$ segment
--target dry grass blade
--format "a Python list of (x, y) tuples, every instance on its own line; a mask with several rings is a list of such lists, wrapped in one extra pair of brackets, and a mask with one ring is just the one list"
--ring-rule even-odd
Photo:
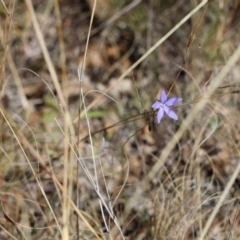
[(49, 202), (47, 197), (41, 184), (35, 172), (35, 171), (32, 166), (31, 162), (30, 162), (28, 157), (22, 145), (20, 140), (19, 139), (10, 123), (6, 117), (1, 108), (0, 111), (0, 112), (4, 119), (8, 125), (18, 144), (21, 149), (22, 152), (25, 157), (32, 172), (35, 177), (36, 180), (38, 184), (39, 188), (45, 199), (54, 218), (57, 225), (59, 231), (61, 232), (61, 229), (58, 221)]
[[(52, 62), (48, 51), (39, 25), (36, 16), (31, 0), (26, 0), (26, 4), (27, 4), (36, 33), (48, 68), (50, 73), (57, 92), (59, 98), (64, 111), (65, 123), (65, 127), (66, 139), (70, 138), (71, 140), (73, 135), (74, 137), (74, 132), (70, 115), (68, 109), (67, 103), (62, 90), (60, 86), (58, 78)], [(70, 204), (67, 197), (68, 193), (71, 197), (72, 193), (72, 183), (68, 181), (70, 176), (73, 169), (72, 161), (73, 161), (72, 157), (72, 153), (68, 152), (68, 144), (65, 140), (64, 157), (64, 186), (65, 190), (63, 196), (63, 223), (64, 221), (63, 228), (63, 239), (68, 239), (69, 235), (68, 230), (69, 226), (69, 220), (68, 222), (70, 211)]]
[(1, 2), (4, 8), (8, 15), (10, 15), (10, 14), (3, 0), (1, 0)]
[[(37, 151), (32, 145), (19, 130), (18, 135), (17, 137), (14, 132), (12, 126), (11, 128), (12, 125), (16, 128), (13, 124), (11, 119), (11, 126), (9, 122), (4, 116), (4, 119), (6, 119), (6, 122), (9, 123), (9, 126), (13, 133), (16, 138), (16, 140), (20, 145), (21, 150), (22, 148), (23, 153), (26, 157), (27, 161), (29, 161), (25, 152), (23, 148), (23, 146), (29, 150), (29, 151), (35, 158), (39, 160), (41, 167), (43, 167), (50, 175), (61, 191), (63, 195), (65, 191), (65, 190), (59, 180), (53, 172), (46, 166), (45, 161)], [(84, 215), (77, 207), (70, 197), (71, 196), (66, 195), (72, 207), (80, 217), (92, 233), (95, 235), (96, 239), (100, 239), (100, 238), (96, 232), (91, 226), (88, 221), (88, 220)], [(41, 184), (38, 180), (37, 175), (34, 173), (34, 169), (32, 169), (35, 177), (39, 184)], [(57, 226), (61, 234), (61, 227), (57, 223), (56, 227)], [(44, 190), (40, 187), (40, 191), (41, 190), (43, 195), (45, 196), (45, 194)], [(32, 168), (30, 161), (29, 163), (30, 168)], [(52, 212), (52, 209), (50, 205), (49, 203), (49, 207)], [(2, 110), (0, 108), (0, 112), (3, 114)], [(58, 223), (58, 222), (59, 221), (55, 222)], [(47, 199), (46, 200), (48, 203)]]
[[(151, 180), (159, 170), (163, 162), (164, 163), (167, 159), (167, 158), (172, 150), (183, 134), (188, 128), (191, 124), (198, 112), (199, 112), (205, 107), (207, 103), (207, 99), (203, 99), (203, 100), (198, 102), (193, 109), (188, 115), (188, 116), (183, 122), (183, 123), (178, 131), (177, 131), (172, 139), (167, 145), (163, 151), (160, 158), (158, 164), (157, 162), (148, 175), (148, 176)], [(231, 56), (226, 64), (218, 74), (212, 81), (212, 83), (206, 91), (204, 96), (211, 96), (214, 92), (221, 84), (227, 74), (233, 67), (239, 59), (240, 55), (240, 45)]]
[(29, 115), (33, 110), (33, 107), (29, 101), (27, 99), (26, 95), (25, 95), (21, 80), (20, 78), (14, 62), (10, 51), (9, 53), (8, 51), (7, 56), (8, 63), (14, 77), (14, 79), (18, 88), (18, 92), (19, 91), (22, 104), (23, 108), (27, 110), (25, 111), (29, 111)]
[[(113, 214), (111, 209), (106, 202), (103, 197), (100, 191), (99, 190), (97, 179), (97, 177), (96, 177), (96, 181), (94, 180), (85, 163), (83, 158), (80, 153), (76, 154), (78, 153), (74, 150), (74, 146), (69, 142), (69, 145), (76, 158), (81, 166), (86, 176), (91, 184), (99, 199), (108, 213), (110, 217), (111, 217), (119, 231), (123, 239), (125, 239), (119, 223), (118, 220), (114, 214)], [(62, 133), (64, 136), (64, 133), (57, 121), (56, 122)], [(95, 160), (96, 162), (94, 153), (91, 154), (93, 154), (94, 162)], [(95, 172), (96, 171), (96, 167), (94, 167)], [(96, 173), (94, 174), (96, 175)], [(86, 111), (86, 108), (85, 109)], [(92, 146), (93, 148), (93, 145)]]
[(135, 7), (139, 4), (140, 4), (142, 0), (135, 0), (132, 2), (121, 10), (121, 11), (118, 12), (106, 21), (101, 24), (97, 27), (91, 31), (91, 36), (92, 36), (105, 28), (110, 25), (119, 18)]
[[(93, 187), (95, 191), (98, 195), (99, 197), (99, 201), (102, 214), (104, 222), (106, 229), (108, 229), (104, 214), (102, 207), (102, 204), (108, 212), (110, 216), (114, 222), (120, 233), (122, 237), (122, 239), (125, 239), (121, 228), (119, 222), (117, 218), (114, 214), (111, 208), (111, 207), (108, 206), (104, 200), (103, 196), (101, 194), (99, 187), (98, 179), (97, 170), (96, 160), (94, 150), (92, 137), (91, 132), (91, 128), (87, 112), (87, 107), (86, 109), (85, 101), (83, 93), (82, 88), (80, 89), (81, 93), (81, 98), (83, 102), (83, 106), (85, 115), (86, 116), (87, 124), (89, 135), (90, 144), (91, 148), (91, 154), (92, 156), (94, 169), (95, 181), (92, 178), (89, 172), (89, 174), (85, 174), (89, 177), (89, 180), (93, 183)], [(79, 71), (78, 70), (79, 81), (82, 82), (81, 75)], [(84, 162), (82, 161), (81, 162), (82, 167), (84, 166)], [(83, 168), (86, 172), (87, 173), (87, 168)], [(78, 158), (79, 160), (82, 158)], [(110, 236), (111, 238), (111, 233)]]
[[(91, 132), (91, 136), (94, 136), (95, 134), (102, 133), (112, 128), (116, 128), (126, 124), (130, 122), (134, 122), (140, 120), (145, 120), (146, 124), (148, 124), (150, 132), (153, 128), (155, 123), (154, 118), (156, 114), (157, 110), (153, 110), (147, 111), (146, 110), (142, 113), (141, 113), (131, 116), (111, 125), (100, 129), (93, 132)], [(218, 99), (222, 97), (227, 95), (238, 94), (240, 93), (240, 90), (236, 90), (232, 91), (226, 91), (222, 93), (214, 94), (210, 96), (206, 96), (206, 94), (201, 95), (198, 97), (194, 99), (187, 102), (182, 103), (181, 105), (175, 106), (175, 108), (182, 108), (189, 105), (196, 104), (201, 101), (205, 100), (205, 101), (209, 100)], [(237, 86), (240, 84), (231, 84), (226, 86), (220, 87), (218, 88), (228, 88), (232, 86)], [(79, 141), (84, 141), (88, 139), (89, 138), (89, 134), (88, 134)], [(86, 96), (87, 95), (83, 96), (86, 97)]]
[(5, 212), (4, 214), (4, 218), (9, 222), (16, 228), (17, 232), (20, 237), (21, 240), (23, 238), (23, 234), (22, 233), (18, 228), (18, 227), (11, 218), (9, 218), (6, 214)]
[[(199, 9), (203, 7), (208, 1), (209, 0), (203, 0), (201, 3), (188, 14), (174, 27), (164, 36), (155, 44), (140, 58), (129, 68), (118, 78), (117, 82), (106, 89), (105, 92), (106, 93), (110, 92), (120, 81), (130, 73), (142, 62), (158, 47), (165, 41), (177, 30), (192, 16), (197, 12), (199, 11)], [(98, 103), (101, 98), (101, 96), (97, 98), (87, 107), (88, 110), (97, 103)]]
[(40, 28), (31, 0), (26, 0), (26, 2), (29, 12), (30, 13), (33, 25), (42, 50), (47, 66), (52, 78), (52, 80), (54, 84), (59, 98), (62, 106), (63, 106), (64, 110), (66, 111), (67, 108), (65, 99), (64, 98), (59, 82), (57, 75), (52, 62), (48, 51), (46, 46), (45, 41)]

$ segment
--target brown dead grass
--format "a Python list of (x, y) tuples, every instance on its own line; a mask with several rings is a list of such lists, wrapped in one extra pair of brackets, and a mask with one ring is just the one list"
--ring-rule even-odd
[[(8, 1), (5, 8), (1, 0), (0, 15), (1, 24), (0, 109), (0, 155), (1, 163), (0, 180), (1, 188), (0, 239), (121, 239), (121, 230), (126, 239), (239, 239), (239, 104), (239, 43), (239, 3), (211, 2), (200, 9), (182, 26), (178, 25), (196, 5), (194, 2), (174, 1), (161, 5), (156, 1), (135, 1), (127, 3), (116, 1), (99, 1), (94, 13), (92, 1), (35, 1), (31, 12), (31, 1), (21, 2)], [(143, 117), (144, 109), (149, 111), (153, 102), (161, 89), (171, 90), (169, 95), (183, 97), (183, 104), (175, 109), (180, 119), (176, 122), (165, 117), (160, 125), (153, 125), (150, 133), (148, 124), (153, 115)], [(100, 196), (86, 176), (86, 168), (98, 184)], [(83, 66), (82, 83), (79, 83), (77, 70)], [(175, 27), (176, 31), (167, 38), (161, 38)], [(129, 119), (112, 128), (107, 128), (123, 119)], [(89, 134), (90, 125), (92, 139), (80, 141)], [(86, 47), (87, 33), (91, 35), (88, 48)], [(87, 117), (84, 110), (83, 102), (88, 110)], [(130, 117), (142, 113), (132, 121)], [(83, 170), (80, 166), (80, 162), (86, 164)], [(80, 87), (83, 91), (84, 101), (80, 93)], [(96, 130), (104, 128), (97, 134), (93, 134)], [(113, 211), (113, 218), (106, 209)], [(103, 215), (107, 219), (104, 226)], [(94, 18), (90, 25), (91, 14)], [(102, 9), (108, 9), (107, 15)], [(109, 233), (105, 230), (108, 225)]]

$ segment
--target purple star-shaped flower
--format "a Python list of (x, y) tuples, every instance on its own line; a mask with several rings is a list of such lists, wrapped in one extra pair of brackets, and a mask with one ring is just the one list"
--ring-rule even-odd
[(166, 91), (162, 90), (161, 95), (161, 100), (156, 100), (156, 101), (152, 106), (152, 107), (154, 110), (159, 109), (157, 115), (157, 122), (160, 123), (162, 118), (164, 114), (164, 112), (171, 118), (175, 120), (178, 120), (178, 118), (176, 114), (171, 108), (172, 107), (178, 103), (182, 101), (182, 98), (172, 98), (168, 100), (167, 99)]

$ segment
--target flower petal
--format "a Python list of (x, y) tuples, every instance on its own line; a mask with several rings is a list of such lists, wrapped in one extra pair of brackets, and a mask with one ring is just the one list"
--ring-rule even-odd
[(158, 112), (157, 117), (158, 124), (159, 124), (164, 114), (164, 111), (162, 107), (160, 107)]
[(152, 105), (153, 110), (154, 109), (159, 109), (161, 107), (161, 103), (157, 101)]
[(164, 105), (164, 110), (167, 115), (171, 118), (175, 120), (178, 120), (178, 116), (176, 114), (172, 109), (167, 106)]
[(161, 102), (163, 103), (167, 100), (167, 96), (165, 91), (163, 90), (162, 89), (161, 96)]
[(182, 101), (182, 98), (172, 98), (168, 100), (165, 102), (166, 107), (167, 106), (173, 106)]

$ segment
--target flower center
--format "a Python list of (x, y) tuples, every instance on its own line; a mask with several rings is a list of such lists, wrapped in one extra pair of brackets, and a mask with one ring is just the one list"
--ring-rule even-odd
[(161, 102), (160, 103), (160, 107), (164, 107), (165, 104)]

